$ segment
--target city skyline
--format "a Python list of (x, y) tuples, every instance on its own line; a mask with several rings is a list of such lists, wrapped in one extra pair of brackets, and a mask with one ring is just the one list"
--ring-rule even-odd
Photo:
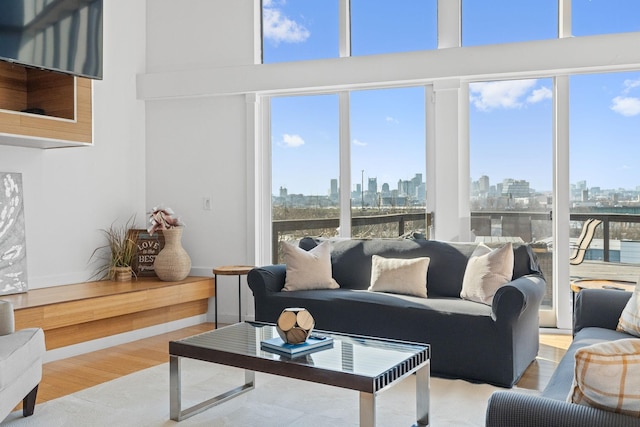
[[(526, 179), (537, 191), (552, 191), (553, 80), (549, 78), (477, 82), (469, 86), (470, 177), (491, 175)], [(640, 183), (640, 168), (632, 160), (640, 157), (640, 72), (570, 75), (570, 182), (585, 180), (604, 188), (633, 188)], [(426, 177), (424, 87), (351, 91), (350, 115), (351, 184), (359, 184), (361, 171), (388, 183), (407, 178), (405, 170), (419, 171)], [(285, 186), (293, 193), (324, 194), (330, 178), (339, 175), (339, 95), (280, 96), (272, 99), (272, 193), (277, 194), (279, 186)], [(265, 0), (265, 63), (338, 57), (337, 0), (313, 2)], [(353, 1), (353, 54), (358, 55), (437, 48), (435, 1), (402, 1), (402, 8), (395, 3), (371, 0), (366, 2)], [(557, 0), (519, 2), (496, 0), (489, 9), (483, 2), (463, 0), (462, 45), (467, 46), (557, 38)], [(576, 36), (640, 30), (640, 1), (572, 0), (572, 32)], [(371, 31), (383, 20), (390, 31), (380, 32)]]
[[(351, 185), (350, 194), (359, 193), (364, 186), (365, 192), (371, 192), (370, 185), (375, 182), (377, 193), (385, 193), (384, 186), (388, 186), (390, 190), (395, 189), (400, 190), (401, 183), (407, 183), (415, 180), (418, 176), (424, 178), (421, 173), (414, 173), (413, 178), (407, 179), (398, 178), (397, 180), (390, 182), (382, 182), (378, 181), (377, 177), (367, 177), (360, 182)], [(526, 180), (512, 177), (507, 177), (497, 181), (493, 181), (489, 175), (481, 175), (477, 180), (471, 179), (471, 193), (473, 194), (475, 185), (479, 187), (481, 192), (483, 185), (481, 182), (486, 177), (488, 182), (483, 186), (490, 187), (496, 187), (497, 185), (504, 184), (509, 181), (513, 181), (517, 182), (522, 181), (526, 182), (531, 191), (531, 194), (544, 194), (551, 193), (551, 190), (540, 190), (530, 186), (530, 182)], [(589, 185), (587, 180), (579, 180), (570, 184), (570, 190), (595, 190), (598, 192), (640, 192), (640, 184), (627, 187), (608, 188), (600, 185)], [(290, 195), (321, 196), (330, 196), (339, 192), (339, 180), (336, 178), (331, 178), (324, 192), (317, 193), (291, 192), (286, 185), (279, 186), (277, 192), (273, 192), (272, 196), (277, 197), (281, 196), (283, 191)], [(423, 179), (420, 184), (425, 185), (426, 183)]]

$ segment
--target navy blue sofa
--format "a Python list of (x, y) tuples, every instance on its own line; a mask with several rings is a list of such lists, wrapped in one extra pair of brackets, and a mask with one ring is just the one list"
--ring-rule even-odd
[(624, 427), (640, 427), (640, 419), (604, 410), (566, 402), (574, 378), (575, 353), (580, 348), (600, 342), (634, 337), (624, 332), (616, 331), (619, 318), (632, 293), (626, 291), (599, 289), (584, 289), (577, 294), (574, 315), (574, 337), (572, 343), (558, 365), (545, 389), (539, 394), (531, 394), (501, 391), (494, 392), (489, 399), (486, 418), (486, 427), (536, 427), (540, 426), (593, 427), (609, 426)]
[[(431, 371), (433, 375), (488, 383), (511, 388), (537, 355), (539, 344), (538, 312), (546, 284), (531, 248), (527, 245), (514, 246), (515, 262), (513, 280), (498, 290), (491, 306), (462, 299), (460, 293), (467, 261), (478, 245), (474, 243), (452, 243), (428, 240), (390, 239), (354, 240), (333, 241), (331, 251), (332, 273), (341, 288), (332, 290), (281, 291), (285, 282), (286, 268), (284, 264), (264, 266), (250, 270), (247, 283), (253, 292), (256, 321), (275, 322), (283, 309), (289, 307), (305, 307), (315, 317), (317, 329), (427, 343), (431, 345)], [(367, 291), (371, 277), (371, 257), (375, 254), (386, 257), (407, 258), (428, 256), (430, 260), (427, 276), (427, 299), (402, 295)], [(300, 241), (300, 246), (308, 250), (316, 244), (315, 240), (307, 238)]]

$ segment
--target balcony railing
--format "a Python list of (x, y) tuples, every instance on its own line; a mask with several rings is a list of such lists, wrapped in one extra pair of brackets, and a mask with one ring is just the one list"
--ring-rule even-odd
[[(278, 262), (278, 243), (284, 233), (290, 233), (297, 234), (296, 231), (310, 230), (337, 229), (339, 225), (339, 218), (325, 218), (321, 219), (276, 220), (272, 221), (272, 256), (274, 264)], [(602, 225), (598, 234), (602, 232), (603, 246), (603, 262), (610, 262), (610, 245), (612, 229), (612, 224), (640, 224), (640, 215), (632, 214), (586, 213), (570, 213), (570, 220), (582, 222), (590, 218), (602, 219)], [(426, 220), (426, 231), (433, 223), (433, 213), (405, 213), (365, 216), (353, 216), (351, 223), (352, 227), (378, 225), (382, 224), (397, 225), (398, 236), (405, 234), (406, 222)], [(485, 218), (491, 221), (499, 221), (525, 219), (525, 227), (531, 229), (531, 222), (550, 222), (552, 218), (552, 212), (504, 211), (475, 211), (471, 213), (471, 218)], [(547, 233), (540, 233), (534, 236), (534, 240), (540, 240), (551, 237), (551, 232)], [(526, 241), (531, 241), (531, 231), (520, 236)], [(499, 232), (504, 235), (505, 230), (503, 229)]]
[[(598, 237), (602, 232), (603, 248), (603, 262), (611, 262), (610, 249), (610, 243), (612, 239), (612, 224), (640, 224), (640, 215), (634, 214), (621, 214), (585, 212), (586, 213), (570, 213), (570, 221), (576, 221), (583, 222), (590, 218), (602, 220), (602, 225), (596, 230)], [(519, 218), (528, 217), (531, 222), (536, 221), (551, 221), (552, 217), (552, 212), (505, 211), (475, 211), (470, 213), (472, 218), (480, 218), (485, 217), (494, 220), (503, 220), (506, 218)], [(551, 237), (550, 231), (548, 236), (535, 236), (537, 241), (545, 238)], [(526, 241), (532, 241), (524, 236), (520, 236)], [(503, 236), (505, 230), (501, 230)], [(532, 225), (529, 224), (529, 230)]]
[[(323, 219), (276, 220), (272, 221), (272, 261), (274, 264), (278, 263), (279, 253), (279, 242), (283, 233), (307, 230), (338, 229), (339, 225), (339, 218), (325, 218)], [(422, 213), (404, 213), (364, 216), (356, 216), (352, 217), (351, 222), (352, 227), (388, 224), (397, 224), (398, 236), (405, 235), (406, 222), (417, 221), (426, 221), (426, 231), (431, 226), (433, 217), (432, 213), (420, 212)]]

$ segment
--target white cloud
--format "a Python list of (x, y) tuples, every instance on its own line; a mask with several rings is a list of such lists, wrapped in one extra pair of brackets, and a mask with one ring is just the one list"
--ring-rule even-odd
[(269, 4), (265, 4), (263, 15), (263, 37), (276, 45), (282, 42), (287, 43), (298, 43), (306, 41), (310, 37), (310, 32), (304, 25), (300, 24), (286, 16), (284, 16), (280, 10), (272, 7), (272, 2), (268, 2)]
[(552, 99), (552, 91), (548, 88), (543, 86), (537, 89), (533, 90), (531, 94), (527, 98), (527, 103), (532, 104), (542, 101), (546, 99)]
[(399, 122), (398, 120), (390, 116), (386, 116), (388, 117), (385, 117), (385, 121), (389, 123), (396, 124), (400, 123)]
[(353, 144), (359, 146), (366, 146), (369, 145), (365, 142), (361, 141), (357, 139), (353, 139)]
[(551, 91), (544, 87), (532, 91), (530, 96), (526, 98), (525, 97), (537, 83), (537, 79), (531, 79), (527, 80), (521, 80), (489, 82), (474, 83), (470, 84), (470, 99), (473, 105), (478, 109), (482, 111), (489, 111), (493, 109), (500, 108), (508, 109), (521, 108), (525, 102), (532, 103), (540, 101), (547, 98), (547, 90), (550, 97)]
[(611, 107), (610, 107), (613, 111), (626, 117), (630, 117), (640, 115), (640, 98), (630, 97), (618, 96), (613, 98)]
[(296, 134), (294, 135), (287, 134), (283, 134), (283, 144), (284, 146), (294, 148), (299, 147), (305, 144), (305, 143), (304, 139), (300, 136)]
[(624, 94), (628, 94), (631, 90), (637, 87), (640, 87), (640, 79), (636, 80), (632, 80), (628, 79), (623, 82), (625, 88), (624, 88), (623, 92)]

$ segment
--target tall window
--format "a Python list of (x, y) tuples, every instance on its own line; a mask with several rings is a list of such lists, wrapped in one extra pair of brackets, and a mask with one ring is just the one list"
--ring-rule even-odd
[[(376, 224), (370, 221), (352, 227), (352, 237), (396, 237), (400, 234), (415, 233), (426, 235), (424, 216), (426, 207), (425, 134), (425, 92), (423, 87), (357, 91), (350, 94), (351, 166), (352, 191), (351, 195), (352, 217), (388, 216), (389, 221)], [(416, 214), (405, 219), (400, 214)]]
[[(425, 87), (350, 91), (350, 111), (340, 112), (340, 100), (338, 94), (273, 97), (270, 103), (272, 159), (271, 178), (274, 263), (282, 260), (277, 241), (294, 240), (306, 236), (332, 237), (346, 234), (339, 232), (342, 209), (351, 209), (351, 237), (397, 237), (402, 234), (410, 234), (415, 237), (427, 237), (426, 222)], [(349, 122), (341, 124), (348, 127), (351, 140), (340, 140), (341, 118), (351, 117)], [(352, 188), (340, 188), (340, 175), (345, 173), (350, 176)], [(340, 162), (340, 152), (351, 152), (351, 165)], [(340, 150), (340, 144), (349, 145), (349, 150)], [(350, 205), (341, 205), (341, 200), (350, 201)], [(340, 197), (346, 191), (352, 198)]]
[(552, 234), (550, 215), (552, 195), (552, 81), (548, 79), (531, 79), (474, 83), (470, 85), (470, 174), (472, 179), (471, 192), (471, 228), (478, 240), (496, 244), (509, 240), (516, 242), (531, 242), (536, 250), (548, 285), (543, 305), (552, 306), (551, 240)]
[(437, 49), (437, 0), (351, 0), (351, 51), (353, 56), (411, 51)]
[(629, 32), (640, 31), (640, 3), (636, 0), (572, 0), (572, 33), (576, 36)]
[(557, 26), (558, 6), (557, 0), (493, 0), (489, 3), (484, 1), (470, 0), (462, 0), (462, 46), (470, 46), (507, 43), (558, 38)]
[(577, 242), (584, 221), (595, 215), (604, 221), (596, 230), (595, 237), (586, 251), (584, 263), (570, 266), (572, 276), (603, 278), (612, 270), (603, 261), (619, 263), (616, 268), (617, 278), (635, 281), (637, 277), (637, 266), (640, 262), (640, 226), (635, 217), (640, 215), (640, 168), (636, 159), (640, 158), (640, 146), (637, 139), (640, 134), (640, 72), (572, 76), (570, 81), (570, 154), (571, 210), (572, 241)]
[(307, 0), (263, 0), (262, 17), (263, 63), (268, 63), (333, 58), (339, 57), (339, 31), (338, 27), (339, 15), (338, 0), (311, 1)]
[[(280, 240), (288, 240), (310, 235), (336, 236), (337, 232), (339, 211), (337, 180), (339, 176), (339, 132), (338, 95), (316, 95), (312, 96), (278, 97), (271, 100), (272, 190), (272, 216), (275, 236)], [(305, 220), (303, 226), (288, 227), (291, 220)], [(335, 224), (328, 224), (315, 221), (328, 218), (335, 218)]]

